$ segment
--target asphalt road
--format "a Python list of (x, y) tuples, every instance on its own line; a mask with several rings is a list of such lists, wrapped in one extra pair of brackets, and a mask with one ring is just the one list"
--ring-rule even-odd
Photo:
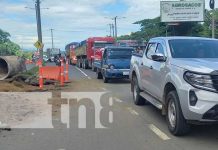
[[(77, 128), (72, 127), (68, 128), (40, 129), (13, 129), (10, 131), (0, 131), (0, 150), (134, 150), (132, 149), (141, 150), (203, 150), (208, 149), (213, 150), (217, 150), (218, 142), (218, 125), (202, 126), (193, 126), (192, 131), (189, 135), (181, 137), (176, 137), (171, 135), (168, 130), (165, 119), (157, 109), (150, 105), (140, 107), (133, 104), (132, 97), (130, 90), (130, 84), (128, 80), (118, 80), (112, 81), (105, 85), (102, 80), (96, 80), (95, 73), (90, 70), (81, 69), (74, 66), (70, 66), (70, 78), (73, 80), (72, 85), (77, 83), (76, 92), (101, 92), (110, 93), (110, 95), (114, 97), (113, 106), (107, 106), (113, 112), (113, 120), (111, 124), (106, 124), (107, 128), (103, 129), (91, 127), (91, 125), (86, 128)], [(87, 120), (94, 120), (97, 116), (90, 115)], [(102, 113), (102, 118), (108, 118), (108, 113)], [(91, 103), (88, 109), (92, 110), (93, 108)], [(71, 126), (75, 126), (75, 122), (71, 122)], [(71, 117), (75, 117), (74, 113)], [(75, 108), (76, 104), (73, 104)]]

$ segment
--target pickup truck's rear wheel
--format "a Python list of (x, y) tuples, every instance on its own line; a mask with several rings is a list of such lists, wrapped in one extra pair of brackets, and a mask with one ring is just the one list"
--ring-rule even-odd
[(85, 69), (85, 59), (83, 59), (82, 62), (82, 68)]
[(141, 89), (140, 89), (138, 85), (138, 81), (136, 76), (133, 77), (133, 83), (132, 84), (133, 88), (132, 86), (133, 90), (133, 95), (134, 103), (137, 105), (145, 105), (146, 104), (146, 100), (140, 96)]
[(82, 59), (80, 58), (78, 62), (78, 67), (81, 68), (82, 68)]
[(171, 91), (167, 96), (167, 117), (166, 115), (167, 119), (168, 127), (170, 131), (172, 134), (177, 136), (184, 135), (188, 133), (190, 129), (190, 126), (185, 119), (183, 115), (179, 101), (179, 98), (176, 91)]
[(88, 69), (87, 59), (86, 61), (86, 59), (82, 59), (82, 68), (84, 69)]
[(100, 70), (99, 72), (99, 69), (96, 69), (96, 78), (98, 79), (102, 79), (102, 75)]

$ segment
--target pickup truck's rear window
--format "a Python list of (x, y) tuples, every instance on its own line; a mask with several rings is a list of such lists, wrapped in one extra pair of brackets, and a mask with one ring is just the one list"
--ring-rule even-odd
[(176, 39), (174, 40), (170, 40), (169, 43), (171, 51), (171, 53), (173, 58), (218, 58), (218, 41), (214, 40), (210, 40), (194, 39)]
[(112, 49), (108, 51), (108, 58), (111, 59), (123, 59), (121, 58), (126, 59), (130, 59), (134, 50), (132, 49), (118, 49), (114, 50)]

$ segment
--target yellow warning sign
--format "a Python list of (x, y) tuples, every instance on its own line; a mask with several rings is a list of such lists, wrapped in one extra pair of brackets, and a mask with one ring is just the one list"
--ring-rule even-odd
[(44, 44), (39, 41), (38, 41), (33, 45), (38, 49), (42, 49), (44, 46)]

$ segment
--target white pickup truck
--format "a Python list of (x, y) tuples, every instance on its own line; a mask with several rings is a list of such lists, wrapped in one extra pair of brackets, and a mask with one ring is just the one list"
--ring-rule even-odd
[(162, 110), (162, 114), (167, 116), (166, 117), (169, 129), (173, 135), (182, 135), (188, 133), (191, 123), (213, 123), (218, 121), (218, 46), (218, 40), (206, 38), (192, 37), (160, 37), (158, 38), (154, 38), (150, 40), (146, 49), (142, 55), (138, 54), (133, 55), (131, 61), (130, 73), (131, 87), (133, 94), (133, 98), (136, 105), (145, 104), (149, 102), (158, 108)]

